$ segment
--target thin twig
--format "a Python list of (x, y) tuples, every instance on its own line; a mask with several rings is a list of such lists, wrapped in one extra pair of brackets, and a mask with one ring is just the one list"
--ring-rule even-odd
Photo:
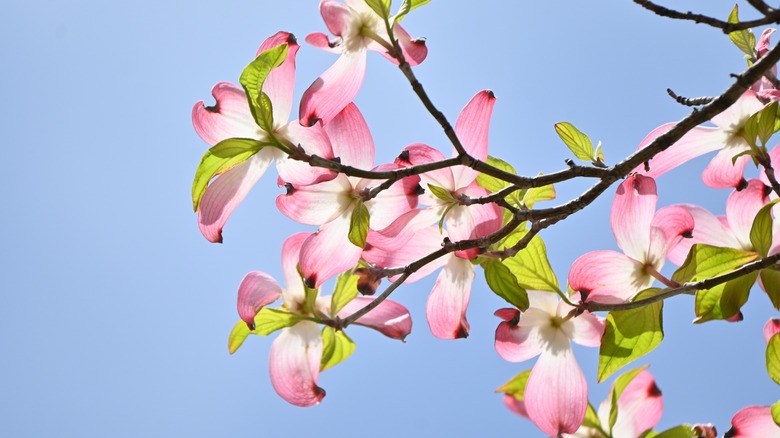
[(726, 34), (737, 31), (780, 22), (780, 11), (774, 10), (766, 14), (764, 18), (736, 23), (731, 23), (704, 15), (690, 12), (681, 12), (658, 5), (648, 0), (632, 0), (637, 4), (651, 11), (660, 16), (675, 19), (693, 21), (696, 23), (702, 23), (720, 29)]
[(704, 96), (695, 98), (688, 98), (677, 95), (674, 91), (667, 87), (667, 93), (677, 102), (685, 106), (698, 106), (705, 105), (711, 102), (715, 97)]
[(761, 0), (747, 0), (747, 2), (751, 5), (758, 11), (765, 15), (769, 15), (773, 13), (774, 9), (772, 8), (763, 1)]

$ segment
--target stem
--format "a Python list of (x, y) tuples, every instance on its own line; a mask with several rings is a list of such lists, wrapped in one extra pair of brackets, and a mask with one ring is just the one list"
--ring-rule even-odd
[(664, 276), (651, 265), (646, 265), (644, 269), (646, 272), (666, 286), (672, 288), (676, 288), (682, 286), (678, 282), (671, 280)]
[(773, 191), (780, 197), (780, 184), (777, 179), (771, 162), (771, 158), (767, 155), (762, 154), (758, 159), (759, 163), (764, 167), (764, 171), (766, 176), (769, 181)]

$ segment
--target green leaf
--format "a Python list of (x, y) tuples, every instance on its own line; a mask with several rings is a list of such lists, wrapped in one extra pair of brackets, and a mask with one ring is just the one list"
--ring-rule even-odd
[(382, 18), (385, 19), (389, 18), (390, 14), (391, 4), (391, 0), (365, 0), (366, 4), (378, 15)]
[[(516, 277), (520, 286), (526, 289), (548, 291), (554, 292), (559, 290), (558, 282), (547, 257), (545, 244), (537, 234), (529, 243), (526, 248), (517, 253), (515, 256), (505, 259), (503, 262)], [(520, 227), (505, 240), (500, 249), (513, 246), (527, 233), (526, 229)]]
[(754, 252), (749, 252), (731, 248), (724, 248), (703, 244), (695, 244), (692, 248), (682, 266), (673, 274), (672, 279), (679, 283), (693, 282), (702, 280), (732, 271), (758, 258), (758, 254)]
[(269, 133), (273, 131), (273, 118), (272, 105), (268, 96), (262, 93), (262, 87), (269, 73), (274, 69), (280, 66), (286, 59), (289, 46), (285, 43), (260, 53), (243, 71), (239, 80), (246, 94), (249, 104), (251, 112), (256, 123), (265, 131)]
[(585, 417), (581, 426), (596, 429), (601, 429), (602, 426), (598, 417), (597, 413), (593, 407), (590, 403), (588, 403)]
[(771, 406), (771, 412), (773, 420), (774, 421), (776, 425), (780, 426), (780, 401), (777, 402)]
[(440, 187), (434, 185), (428, 184), (428, 187), (432, 194), (437, 197), (437, 198), (449, 203), (459, 203), (454, 197), (450, 191)]
[[(510, 185), (510, 184), (502, 180), (480, 172), (476, 179), (477, 184), (493, 193), (497, 192)], [(486, 163), (496, 168), (512, 174), (516, 174), (515, 169), (507, 162), (499, 158), (488, 156)]]
[(324, 327), (322, 332), (323, 342), (323, 349), (320, 367), (321, 372), (336, 365), (348, 358), (353, 352), (355, 348), (355, 343), (342, 331), (337, 331), (330, 327)]
[(358, 201), (352, 213), (350, 223), (350, 227), (348, 235), (348, 238), (351, 243), (360, 248), (364, 248), (366, 243), (367, 234), (369, 229), (370, 217), (368, 209), (362, 201)]
[(571, 124), (567, 122), (561, 122), (554, 125), (556, 132), (567, 146), (573, 153), (578, 158), (585, 161), (595, 161), (593, 144), (587, 135), (584, 134)]
[(602, 143), (599, 141), (597, 145), (594, 157), (596, 162), (602, 164), (605, 162), (605, 159), (602, 148)]
[(552, 184), (544, 186), (528, 189), (523, 193), (522, 202), (525, 207), (532, 210), (536, 202), (543, 201), (552, 200), (556, 198), (556, 190)]
[(254, 318), (255, 329), (251, 331), (244, 320), (238, 321), (232, 330), (229, 338), (228, 345), (230, 354), (234, 354), (250, 334), (266, 336), (280, 329), (293, 326), (306, 318), (298, 314), (291, 313), (280, 310), (267, 308), (262, 308)]
[(394, 22), (398, 22), (402, 20), (407, 14), (413, 10), (430, 2), (432, 0), (403, 0), (402, 4), (398, 12), (394, 18)]
[(269, 144), (255, 140), (239, 138), (231, 138), (222, 141), (207, 151), (202, 158), (195, 174), (192, 188), (193, 210), (197, 211), (201, 200), (207, 188), (209, 182), (216, 176), (245, 161)]
[(335, 317), (340, 310), (357, 296), (358, 292), (357, 284), (358, 285), (359, 276), (352, 273), (352, 271), (347, 271), (338, 276), (332, 297), (331, 302), (330, 316)]
[(496, 392), (503, 393), (512, 396), (519, 401), (524, 401), (524, 391), (527, 384), (528, 377), (530, 376), (531, 370), (527, 370), (512, 378), (506, 383), (497, 389)]
[(740, 133), (745, 140), (751, 148), (751, 151), (757, 147), (756, 140), (758, 136), (759, 130), (759, 112), (751, 116), (745, 123), (740, 131)]
[[(744, 53), (748, 59), (752, 59), (755, 56), (754, 49), (756, 41), (754, 35), (750, 29), (744, 29), (746, 30), (735, 31), (728, 34), (729, 39)], [(739, 23), (738, 12), (738, 5), (735, 6), (728, 18), (728, 23)]]
[(762, 207), (756, 215), (751, 228), (750, 235), (750, 240), (754, 250), (764, 257), (767, 256), (772, 244), (773, 225), (772, 208), (779, 200), (775, 200)]
[(775, 309), (780, 310), (780, 273), (774, 266), (760, 271), (760, 277), (766, 291)]
[(693, 438), (693, 427), (687, 424), (683, 424), (666, 430), (660, 433), (653, 436), (652, 438)]
[(640, 373), (647, 368), (647, 366), (643, 366), (625, 373), (618, 377), (613, 384), (611, 391), (611, 406), (609, 418), (609, 431), (611, 431), (616, 422), (618, 413), (618, 401), (621, 394), (634, 378)]
[(483, 266), (485, 278), (488, 285), (494, 293), (523, 312), (529, 308), (529, 301), (526, 290), (519, 285), (516, 278), (509, 269), (500, 260), (494, 259), (488, 259), (481, 265)]
[[(600, 347), (598, 371), (598, 381), (602, 382), (622, 367), (651, 351), (659, 345), (663, 339), (663, 300), (635, 309), (609, 312), (606, 319), (606, 326)], [(653, 288), (644, 291), (637, 295), (637, 300), (649, 297), (661, 292), (661, 290)]]
[(757, 271), (716, 286), (710, 289), (702, 290), (697, 291), (695, 301), (695, 312), (697, 316), (693, 323), (701, 323), (713, 320), (724, 320), (736, 315), (747, 300), (751, 289), (758, 275)]
[(775, 383), (780, 384), (780, 334), (774, 334), (769, 340), (766, 351), (766, 365), (769, 376)]
[(762, 145), (766, 146), (768, 141), (775, 132), (775, 123), (777, 119), (778, 102), (775, 101), (763, 108), (759, 113), (759, 118), (758, 122), (757, 133)]

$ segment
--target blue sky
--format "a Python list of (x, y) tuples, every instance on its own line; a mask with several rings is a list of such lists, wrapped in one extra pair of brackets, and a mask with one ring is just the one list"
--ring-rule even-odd
[[(2, 149), (6, 183), (0, 191), (3, 260), (0, 270), (0, 436), (242, 436), (284, 434), (288, 436), (449, 436), (542, 435), (531, 423), (506, 411), (494, 389), (533, 363), (506, 363), (492, 350), (493, 333), (498, 321), (491, 313), (503, 305), (480, 281), (474, 288), (469, 314), (472, 330), (468, 340), (440, 341), (430, 335), (423, 314), (432, 278), (401, 289), (393, 297), (410, 308), (416, 326), (404, 345), (363, 329), (349, 332), (359, 347), (350, 359), (321, 375), (320, 383), (329, 393), (321, 405), (307, 410), (290, 406), (273, 393), (266, 368), (271, 339), (252, 337), (233, 357), (227, 354), (227, 336), (236, 320), (235, 291), (244, 273), (259, 269), (280, 278), (279, 251), (285, 237), (304, 228), (278, 213), (272, 201), (280, 191), (270, 174), (259, 183), (227, 224), (222, 245), (209, 244), (198, 232), (189, 192), (196, 165), (207, 146), (193, 131), (189, 114), (195, 101), (211, 102), (210, 87), (222, 79), (235, 82), (263, 39), (282, 29), (299, 36), (325, 29), (315, 1), (261, 2), (39, 0), (11, 2), (0, 17), (1, 77), (4, 89)], [(428, 37), (429, 57), (416, 71), (437, 106), (454, 121), (461, 107), (480, 89), (491, 88), (498, 97), (492, 122), (490, 153), (513, 163), (524, 175), (560, 170), (569, 154), (553, 130), (554, 123), (567, 120), (603, 144), (608, 164), (627, 156), (651, 129), (688, 113), (665, 94), (666, 87), (688, 96), (718, 94), (745, 65), (740, 53), (722, 33), (704, 26), (661, 19), (629, 2), (572, 1), (522, 2), (435, 0), (403, 21), (411, 35)], [(743, 406), (774, 403), (780, 393), (765, 373), (762, 325), (776, 313), (761, 290), (754, 289), (741, 324), (711, 323), (693, 326), (693, 299), (677, 296), (665, 305), (666, 341), (637, 365), (650, 363), (667, 405), (659, 429), (685, 422), (713, 422), (724, 432), (732, 415)], [(441, 130), (416, 99), (399, 71), (381, 56), (370, 53), (367, 78), (356, 101), (370, 124), (378, 150), (377, 161), (392, 159), (406, 144), (421, 142), (450, 151)], [(544, 233), (553, 266), (562, 283), (573, 260), (587, 251), (616, 248), (608, 223), (612, 191), (590, 207)], [(696, 203), (722, 214), (728, 192), (705, 189), (698, 176), (708, 157), (690, 163), (659, 180), (659, 204)], [(298, 54), (297, 97), (336, 57), (305, 45)], [(574, 350), (589, 381), (594, 405), (603, 399), (610, 383), (595, 385), (596, 349)], [(579, 182), (558, 187), (559, 203), (579, 194), (587, 186)], [(725, 18), (733, 4), (712, 1), (705, 11)], [(679, 8), (701, 8), (700, 2), (688, 1)]]

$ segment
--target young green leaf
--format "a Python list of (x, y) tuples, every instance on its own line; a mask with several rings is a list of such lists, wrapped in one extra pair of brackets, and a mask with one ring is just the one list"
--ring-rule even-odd
[(440, 187), (434, 185), (428, 184), (428, 188), (434, 196), (438, 197), (437, 198), (449, 203), (458, 203), (457, 199), (455, 199), (450, 191)]
[(272, 105), (268, 96), (262, 93), (262, 87), (269, 73), (274, 69), (280, 66), (286, 59), (289, 46), (285, 43), (261, 53), (244, 69), (239, 79), (248, 99), (251, 114), (256, 122), (265, 132), (273, 132), (273, 118)]
[[(744, 29), (746, 30), (735, 31), (728, 34), (729, 39), (746, 55), (746, 58), (751, 59), (755, 57), (754, 49), (756, 41), (754, 35), (750, 29)], [(735, 6), (728, 18), (728, 23), (739, 23), (738, 12), (738, 5)]]
[(760, 256), (754, 252), (744, 251), (732, 248), (724, 248), (703, 244), (695, 244), (691, 249), (684, 263), (672, 276), (672, 280), (682, 284), (688, 282), (698, 281), (709, 278), (735, 270), (745, 264), (755, 260)]
[(745, 141), (747, 142), (751, 149), (751, 152), (755, 150), (757, 146), (756, 140), (758, 136), (759, 132), (759, 112), (751, 116), (745, 123), (740, 131), (740, 133)]
[[(598, 372), (598, 382), (603, 381), (625, 365), (650, 352), (660, 344), (664, 337), (663, 328), (663, 302), (659, 301), (636, 309), (609, 312), (606, 319), (606, 326), (600, 349)], [(636, 298), (649, 297), (660, 292), (660, 289), (649, 289), (640, 293)]]
[(512, 378), (506, 383), (497, 389), (496, 392), (503, 393), (510, 395), (520, 401), (524, 401), (524, 392), (531, 370), (527, 370)]
[(771, 412), (773, 420), (774, 421), (776, 425), (780, 426), (780, 401), (777, 402), (771, 406)]
[(365, 0), (366, 4), (378, 15), (383, 19), (387, 19), (390, 15), (391, 4), (391, 0)]
[(230, 333), (228, 344), (230, 354), (234, 354), (250, 334), (266, 336), (278, 330), (286, 327), (290, 327), (305, 319), (303, 316), (275, 309), (266, 308), (262, 308), (254, 318), (255, 330), (250, 330), (245, 321), (238, 321)]
[(588, 403), (585, 417), (582, 424), (583, 427), (591, 428), (596, 429), (601, 429), (602, 426), (600, 420), (596, 411), (590, 403)]
[(602, 148), (602, 143), (599, 141), (597, 145), (594, 157), (594, 159), (595, 157), (594, 164), (600, 164), (604, 165), (605, 159)]
[(611, 392), (611, 407), (609, 417), (609, 431), (611, 432), (613, 427), (616, 423), (618, 411), (618, 400), (620, 396), (625, 389), (638, 374), (645, 370), (648, 366), (643, 366), (625, 373), (618, 377), (613, 384)]
[(407, 14), (413, 10), (430, 2), (432, 0), (403, 0), (398, 12), (394, 18), (393, 22), (400, 22)]
[(347, 271), (338, 276), (332, 297), (330, 313), (331, 317), (335, 317), (338, 312), (347, 304), (353, 300), (358, 295), (358, 288), (357, 288), (359, 276), (352, 273), (352, 271)]
[(695, 312), (697, 316), (693, 323), (701, 323), (713, 320), (722, 320), (730, 318), (736, 315), (747, 300), (749, 295), (750, 290), (758, 275), (757, 271), (716, 286), (710, 289), (697, 291), (695, 301)]
[(512, 273), (500, 260), (494, 259), (488, 259), (482, 264), (487, 284), (494, 293), (523, 312), (529, 308), (529, 302), (526, 290), (519, 285), (516, 278)]
[(750, 233), (750, 240), (754, 250), (762, 256), (767, 256), (772, 244), (773, 227), (772, 208), (779, 200), (774, 200), (760, 209), (753, 222)]
[(694, 438), (693, 429), (692, 425), (684, 424), (666, 430), (660, 433), (650, 436), (649, 434), (643, 438)]
[(193, 207), (194, 211), (198, 211), (200, 202), (207, 188), (208, 184), (214, 177), (247, 160), (268, 144), (256, 140), (239, 138), (231, 138), (222, 141), (207, 151), (202, 158), (196, 171), (192, 189), (192, 193)]
[(556, 191), (554, 185), (550, 184), (550, 185), (527, 189), (523, 195), (522, 200), (522, 204), (529, 209), (533, 209), (536, 202), (543, 201), (552, 200), (556, 198)]
[(573, 153), (578, 158), (585, 161), (595, 161), (595, 156), (593, 144), (588, 136), (580, 131), (570, 123), (566, 122), (561, 122), (554, 125), (556, 132), (567, 146)]
[(370, 218), (368, 209), (362, 201), (358, 201), (352, 213), (350, 223), (350, 227), (348, 235), (348, 238), (351, 243), (360, 248), (365, 248), (366, 240), (369, 228)]
[(759, 113), (759, 117), (757, 129), (757, 133), (762, 145), (765, 146), (771, 137), (775, 132), (775, 123), (777, 119), (778, 107), (778, 102), (776, 101), (763, 108)]
[(766, 365), (769, 376), (775, 383), (780, 384), (780, 334), (774, 334), (769, 340), (766, 351)]
[(760, 271), (760, 275), (761, 281), (775, 309), (780, 311), (780, 272), (774, 266)]
[[(529, 243), (526, 248), (517, 253), (515, 256), (506, 259), (502, 262), (516, 277), (520, 286), (526, 289), (548, 291), (556, 292), (559, 288), (558, 281), (547, 257), (545, 244), (541, 238), (537, 234)], [(521, 227), (506, 239), (501, 246), (503, 248), (512, 246), (526, 234), (526, 230)]]
[(324, 327), (322, 332), (323, 342), (323, 349), (320, 367), (320, 371), (323, 371), (334, 366), (348, 358), (353, 352), (355, 348), (354, 342), (342, 331), (337, 331), (330, 327)]
[[(477, 184), (493, 193), (497, 192), (511, 184), (507, 183), (507, 182), (489, 175), (480, 173), (476, 179)], [(494, 167), (509, 173), (516, 175), (515, 169), (507, 162), (499, 158), (488, 156), (486, 163)]]

